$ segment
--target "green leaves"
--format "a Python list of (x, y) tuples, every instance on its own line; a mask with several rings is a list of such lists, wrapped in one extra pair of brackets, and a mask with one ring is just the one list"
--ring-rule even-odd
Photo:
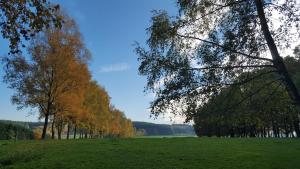
[(149, 28), (147, 30), (150, 35), (150, 37), (148, 41), (147, 41), (149, 46), (153, 49), (162, 49), (162, 51), (169, 45), (170, 45), (172, 39), (176, 34), (177, 30), (176, 29), (172, 23), (170, 19), (170, 18), (166, 12), (167, 11), (153, 11), (153, 16), (151, 20), (152, 20), (152, 26)]

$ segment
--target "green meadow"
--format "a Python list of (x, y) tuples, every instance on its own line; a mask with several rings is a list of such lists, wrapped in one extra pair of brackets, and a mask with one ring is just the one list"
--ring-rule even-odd
[(243, 139), (209, 138), (147, 138), (113, 139), (65, 140), (27, 141), (19, 141), (15, 142), (9, 141), (0, 141), (0, 169), (29, 169), (33, 168), (40, 169), (46, 168), (57, 169), (61, 168), (72, 169), (82, 168), (87, 169), (180, 169), (300, 169), (300, 140), (296, 139)]

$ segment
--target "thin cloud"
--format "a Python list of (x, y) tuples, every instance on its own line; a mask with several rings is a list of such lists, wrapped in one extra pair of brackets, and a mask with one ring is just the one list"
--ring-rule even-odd
[(114, 64), (101, 67), (99, 71), (101, 73), (105, 73), (116, 72), (120, 72), (125, 71), (130, 69), (130, 65), (126, 63), (116, 63), (118, 64)]

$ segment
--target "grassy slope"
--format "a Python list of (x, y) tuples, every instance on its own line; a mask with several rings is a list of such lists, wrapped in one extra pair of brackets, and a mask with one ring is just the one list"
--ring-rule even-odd
[(68, 168), (72, 169), (79, 168), (90, 169), (94, 168), (109, 169), (120, 169), (124, 168), (133, 169), (146, 169), (151, 168), (156, 169), (160, 168), (169, 169), (222, 169), (300, 169), (300, 140), (292, 139), (287, 140), (265, 139), (225, 139), (203, 138), (134, 138), (136, 139), (106, 140), (85, 140), (41, 141), (7, 142), (0, 142), (0, 168), (18, 168), (22, 169), (31, 168)]

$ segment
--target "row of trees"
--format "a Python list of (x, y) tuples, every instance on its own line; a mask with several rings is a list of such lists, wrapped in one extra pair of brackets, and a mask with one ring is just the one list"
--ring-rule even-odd
[[(288, 94), (283, 85), (274, 79), (278, 78), (278, 75), (272, 74), (261, 76), (262, 73), (270, 70), (265, 69), (263, 70), (251, 72), (251, 78), (260, 75), (260, 77), (248, 83), (238, 86), (232, 86), (223, 88), (219, 94), (213, 97), (201, 107), (199, 111), (195, 114), (194, 123), (195, 130), (198, 136), (251, 137), (300, 137), (300, 121), (299, 112), (296, 106), (290, 101)], [(285, 63), (289, 72), (298, 88), (300, 88), (300, 61), (298, 57), (285, 57)], [(260, 85), (267, 82), (269, 85), (262, 86)], [(295, 54), (297, 54), (297, 50), (295, 50)]]
[(75, 138), (77, 131), (84, 132), (85, 136), (89, 135), (92, 137), (110, 135), (127, 137), (133, 135), (133, 128), (130, 120), (126, 118), (122, 112), (114, 108), (111, 105), (109, 96), (105, 90), (92, 80), (88, 67), (88, 62), (91, 57), (90, 52), (86, 49), (81, 37), (79, 30), (75, 22), (66, 15), (60, 14), (64, 21), (61, 27), (57, 28), (53, 25), (33, 38), (28, 49), (28, 57), (18, 53), (5, 58), (5, 70), (6, 74), (4, 80), (10, 87), (16, 91), (12, 98), (13, 103), (17, 104), (19, 109), (27, 107), (36, 108), (40, 115), (40, 119), (45, 119), (41, 138), (46, 138), (49, 120), (51, 123), (51, 134), (53, 139), (57, 130), (57, 137), (60, 139), (66, 125), (67, 127), (67, 138), (69, 138), (70, 130), (73, 129)]

